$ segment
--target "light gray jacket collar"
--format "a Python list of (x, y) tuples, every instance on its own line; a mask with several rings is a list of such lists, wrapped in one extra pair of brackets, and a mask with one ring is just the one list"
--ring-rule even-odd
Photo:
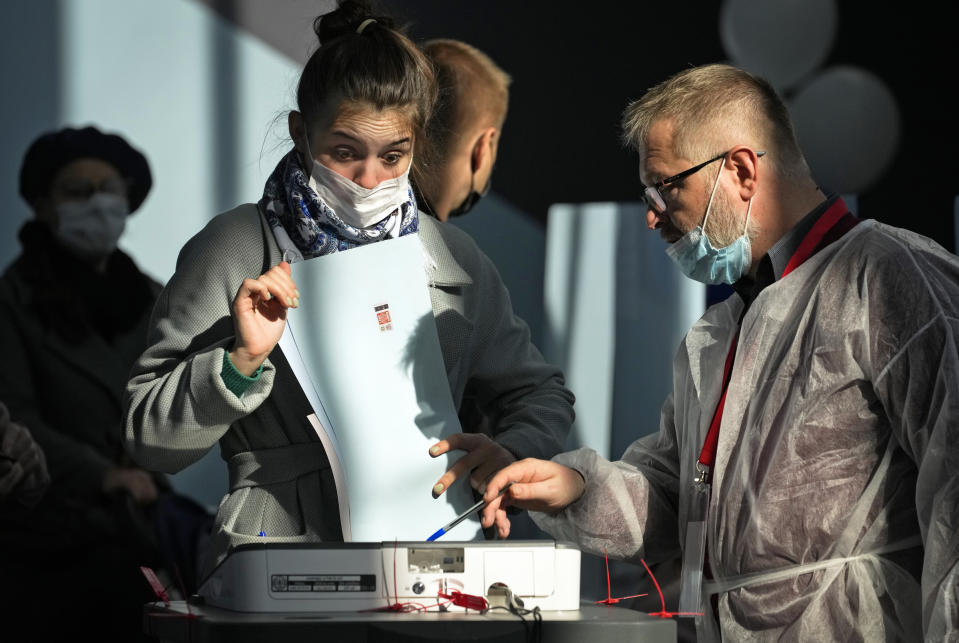
[(472, 285), (473, 280), (460, 265), (451, 253), (447, 244), (444, 240), (442, 226), (451, 225), (440, 222), (428, 215), (421, 214), (419, 218), (419, 227), (418, 234), (424, 249), (429, 258), (427, 269), (430, 285), (442, 287), (459, 287)]

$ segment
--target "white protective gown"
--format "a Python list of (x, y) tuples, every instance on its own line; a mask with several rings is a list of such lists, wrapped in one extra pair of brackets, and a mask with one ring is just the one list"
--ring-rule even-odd
[[(925, 237), (867, 219), (760, 293), (745, 316), (721, 425), (706, 534), (712, 583), (706, 589), (717, 595), (722, 638), (731, 641), (959, 641), (959, 377), (959, 259)], [(555, 516), (533, 513), (536, 524), (557, 538), (579, 542), (586, 551), (649, 563), (680, 554), (693, 494), (694, 467), (719, 398), (725, 359), (744, 303), (738, 294), (710, 308), (688, 333), (674, 360), (673, 392), (663, 406), (660, 431), (636, 441), (612, 464), (586, 448), (553, 458), (582, 472), (587, 482), (585, 496)]]

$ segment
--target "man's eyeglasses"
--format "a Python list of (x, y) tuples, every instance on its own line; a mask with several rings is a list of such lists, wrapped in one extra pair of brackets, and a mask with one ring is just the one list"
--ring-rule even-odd
[[(664, 213), (667, 207), (665, 200), (659, 190), (665, 186), (681, 180), (693, 174), (708, 165), (726, 157), (731, 150), (729, 150), (677, 174), (664, 179), (656, 183), (652, 186), (644, 188), (644, 199), (647, 207), (658, 214)], [(763, 151), (757, 151), (757, 157), (761, 157), (766, 153)]]

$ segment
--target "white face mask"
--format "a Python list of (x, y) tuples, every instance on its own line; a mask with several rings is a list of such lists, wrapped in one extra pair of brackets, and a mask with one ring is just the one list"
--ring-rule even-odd
[(59, 220), (55, 235), (62, 244), (83, 258), (98, 258), (107, 256), (115, 250), (118, 241), (124, 230), (126, 219), (129, 213), (128, 199), (120, 195), (98, 191), (85, 201), (66, 201), (56, 207)]
[(408, 179), (410, 164), (401, 176), (386, 180), (371, 188), (364, 188), (320, 163), (314, 160), (309, 185), (326, 205), (347, 224), (356, 228), (367, 228), (381, 221), (409, 199), (409, 183)]
[(313, 159), (307, 134), (306, 146), (309, 157), (313, 162), (309, 185), (323, 202), (345, 223), (355, 228), (367, 228), (380, 222), (409, 199), (409, 182), (408, 178), (412, 161), (401, 176), (386, 180), (371, 188), (364, 188)]

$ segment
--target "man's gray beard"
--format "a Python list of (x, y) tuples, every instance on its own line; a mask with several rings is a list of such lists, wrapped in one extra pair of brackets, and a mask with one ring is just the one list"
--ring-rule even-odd
[(747, 228), (750, 240), (754, 240), (758, 231), (752, 218), (747, 224), (745, 220), (746, 212), (740, 202), (736, 202), (720, 187), (716, 192), (710, 209), (705, 231), (708, 239), (714, 248), (722, 248), (727, 247), (743, 234), (744, 227)]

